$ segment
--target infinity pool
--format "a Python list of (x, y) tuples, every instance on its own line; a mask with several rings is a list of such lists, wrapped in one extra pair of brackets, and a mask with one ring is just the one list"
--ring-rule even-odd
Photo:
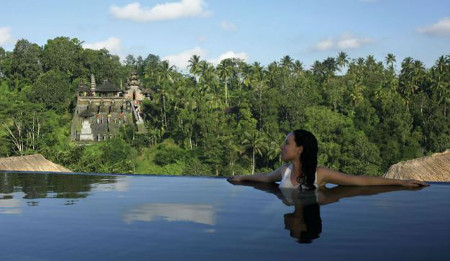
[(228, 260), (429, 260), (450, 260), (450, 183), (434, 183), (429, 187), (417, 190), (403, 190), (398, 187), (385, 186), (377, 187), (334, 187), (315, 192), (280, 191), (276, 185), (250, 183), (232, 184), (221, 178), (146, 176), (16, 173), (0, 172), (0, 260)]

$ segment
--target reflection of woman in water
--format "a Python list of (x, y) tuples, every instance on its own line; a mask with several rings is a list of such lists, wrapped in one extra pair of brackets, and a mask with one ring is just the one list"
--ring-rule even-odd
[(283, 202), (288, 205), (294, 205), (294, 212), (284, 214), (284, 219), (285, 229), (290, 230), (290, 236), (297, 239), (298, 243), (311, 243), (315, 239), (317, 239), (322, 231), (322, 221), (320, 215), (320, 208), (316, 197), (316, 193), (312, 193), (309, 191), (294, 190), (299, 194), (294, 195), (290, 194), (288, 195), (295, 198), (285, 198), (286, 193), (283, 193)]
[(285, 142), (281, 147), (281, 160), (291, 162), (283, 165), (271, 173), (262, 173), (250, 175), (233, 176), (228, 180), (233, 181), (279, 182), (280, 182), (280, 188), (300, 188), (303, 190), (308, 190), (325, 186), (325, 184), (330, 183), (340, 185), (356, 185), (360, 186), (375, 185), (390, 185), (411, 186), (415, 187), (420, 186), (428, 186), (425, 182), (414, 180), (400, 180), (369, 176), (357, 176), (349, 175), (323, 167), (317, 166), (317, 161), (318, 147), (317, 140), (313, 134), (304, 130), (295, 130), (287, 135)]
[[(232, 184), (252, 187), (275, 195), (287, 206), (294, 206), (294, 211), (291, 213), (287, 213), (283, 215), (284, 223), (284, 228), (289, 231), (290, 236), (296, 239), (298, 243), (312, 243), (313, 240), (319, 238), (320, 234), (322, 231), (322, 221), (320, 215), (320, 208), (318, 201), (317, 193), (314, 191), (303, 191), (296, 189), (283, 189), (274, 183), (248, 182), (240, 182), (229, 180)], [(354, 187), (347, 187), (350, 189)]]
[(394, 191), (413, 190), (422, 189), (419, 187), (388, 186), (336, 186), (332, 188), (321, 187), (317, 190), (305, 190), (281, 188), (274, 183), (248, 182), (239, 182), (230, 180), (231, 184), (248, 186), (276, 195), (286, 206), (294, 206), (294, 211), (291, 213), (287, 213), (283, 215), (285, 229), (289, 230), (290, 236), (296, 239), (298, 243), (312, 243), (315, 239), (319, 238), (322, 231), (322, 220), (320, 214), (320, 206), (337, 202), (343, 198), (372, 195)]

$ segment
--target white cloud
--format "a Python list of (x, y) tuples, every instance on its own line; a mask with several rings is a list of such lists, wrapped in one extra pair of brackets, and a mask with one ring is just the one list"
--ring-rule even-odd
[(110, 7), (110, 12), (115, 18), (127, 20), (131, 20), (137, 22), (148, 22), (166, 20), (170, 20), (189, 17), (207, 16), (211, 13), (205, 10), (205, 5), (204, 0), (182, 0), (179, 2), (173, 2), (158, 4), (150, 8), (141, 7), (140, 3), (136, 2), (127, 5), (123, 7), (119, 7), (114, 5)]
[(317, 43), (313, 49), (317, 51), (336, 50), (341, 50), (356, 49), (361, 47), (366, 44), (371, 43), (375, 40), (368, 38), (360, 38), (356, 37), (349, 33), (345, 33), (341, 35), (336, 39), (332, 37), (322, 40), (321, 41)]
[(130, 178), (125, 176), (117, 179), (115, 183), (97, 184), (95, 184), (91, 185), (91, 191), (100, 192), (116, 191), (121, 192), (127, 192), (130, 184)]
[(0, 27), (0, 45), (5, 44), (12, 42), (11, 31), (12, 30), (8, 27)]
[(128, 212), (123, 215), (123, 221), (129, 224), (138, 221), (151, 222), (160, 219), (170, 222), (189, 222), (208, 225), (216, 225), (215, 216), (215, 211), (214, 206), (198, 204), (200, 205), (185, 204), (169, 203), (165, 204), (161, 203), (151, 203), (142, 205)]
[(22, 213), (22, 209), (20, 208), (21, 202), (21, 200), (19, 199), (1, 199), (0, 202), (0, 214), (20, 214)]
[(343, 34), (337, 42), (336, 44), (339, 50), (340, 49), (344, 50), (347, 49), (353, 49), (358, 48), (365, 44), (374, 42), (373, 41), (373, 40), (369, 38), (357, 38), (352, 35), (348, 33), (347, 34)]
[(109, 37), (107, 40), (93, 43), (87, 43), (83, 44), (83, 48), (97, 50), (103, 49), (104, 48), (110, 51), (111, 52), (119, 52), (121, 49), (121, 41), (119, 38), (113, 37)]
[(450, 17), (446, 17), (442, 19), (437, 23), (427, 26), (416, 28), (417, 32), (428, 35), (433, 36), (450, 36)]
[(328, 38), (323, 40), (322, 40), (316, 45), (316, 49), (320, 51), (323, 51), (328, 50), (333, 48), (334, 44), (333, 40), (332, 38)]
[(195, 47), (195, 48), (181, 52), (181, 53), (176, 54), (163, 57), (162, 60), (168, 60), (170, 65), (174, 65), (178, 68), (182, 69), (186, 69), (187, 68), (189, 59), (194, 55), (198, 55), (202, 58), (207, 55), (207, 51), (202, 49), (199, 47)]
[(241, 59), (245, 61), (248, 60), (248, 55), (244, 52), (236, 53), (233, 51), (228, 51), (222, 54), (216, 58), (210, 58), (206, 55), (208, 55), (208, 51), (203, 49), (199, 47), (195, 47), (195, 48), (184, 51), (180, 53), (163, 57), (162, 60), (168, 60), (170, 65), (175, 65), (179, 69), (183, 70), (187, 69), (189, 63), (189, 59), (194, 55), (200, 56), (201, 60), (206, 60), (216, 65), (223, 59), (232, 58), (236, 58)]
[(245, 61), (248, 60), (248, 55), (244, 52), (236, 53), (232, 51), (227, 51), (219, 56), (218, 58), (209, 60), (214, 64), (218, 64), (221, 61), (228, 58), (236, 58), (241, 59)]
[(224, 21), (221, 22), (221, 24), (222, 28), (226, 31), (234, 31), (236, 30), (236, 26), (232, 23), (228, 22), (224, 20)]

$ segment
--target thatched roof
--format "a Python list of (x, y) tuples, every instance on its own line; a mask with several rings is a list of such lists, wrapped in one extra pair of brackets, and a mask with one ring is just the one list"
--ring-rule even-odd
[(71, 172), (71, 171), (46, 159), (40, 154), (34, 154), (36, 155), (21, 156), (4, 158), (0, 158), (0, 170), (23, 171), (31, 171), (66, 172)]
[(424, 181), (450, 181), (450, 150), (446, 150), (445, 152), (441, 153), (437, 153), (430, 156), (420, 158), (402, 162), (392, 165), (386, 174), (383, 176), (387, 178), (400, 179), (414, 179)]
[(120, 92), (121, 90), (109, 81), (105, 81), (104, 83), (97, 87), (95, 91), (98, 92)]

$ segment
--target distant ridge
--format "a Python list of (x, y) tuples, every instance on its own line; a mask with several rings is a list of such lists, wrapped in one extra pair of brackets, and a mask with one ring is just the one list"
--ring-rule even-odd
[(4, 158), (0, 158), (0, 170), (23, 171), (38, 171), (59, 172), (71, 172), (71, 171), (59, 165), (47, 160), (43, 156), (39, 154), (34, 154), (36, 155), (21, 156)]
[(450, 182), (450, 149), (444, 152), (440, 153), (433, 154), (433, 155), (402, 162), (392, 165), (384, 176), (384, 177), (389, 178), (406, 180), (404, 179), (414, 179), (424, 181), (433, 181)]

